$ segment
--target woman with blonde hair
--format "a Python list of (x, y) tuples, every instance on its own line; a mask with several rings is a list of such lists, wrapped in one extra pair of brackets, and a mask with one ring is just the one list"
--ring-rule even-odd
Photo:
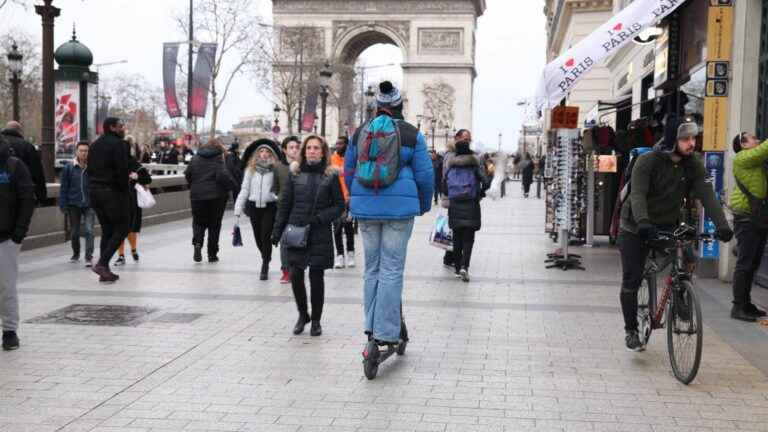
[(248, 146), (243, 155), (243, 161), (245, 165), (243, 179), (240, 191), (235, 202), (234, 214), (237, 218), (238, 224), (240, 216), (244, 213), (249, 217), (257, 246), (261, 254), (262, 260), (260, 275), (260, 281), (268, 280), (269, 265), (272, 257), (272, 247), (270, 240), (277, 212), (277, 205), (283, 185), (287, 182), (288, 172), (287, 167), (281, 163), (281, 152), (277, 143), (269, 139), (259, 139)]
[[(307, 323), (311, 322), (310, 335), (317, 336), (323, 334), (320, 322), (324, 304), (324, 271), (334, 267), (334, 257), (332, 223), (342, 215), (345, 206), (338, 175), (338, 170), (330, 162), (331, 157), (328, 145), (320, 136), (312, 135), (304, 139), (298, 160), (290, 164), (290, 175), (279, 206), (277, 217), (272, 235), (272, 244), (277, 245), (280, 241), (289, 242), (288, 238), (282, 239), (284, 232), (309, 230), (303, 247), (287, 244), (292, 288), (299, 316), (292, 333), (297, 335), (303, 332)], [(305, 272), (309, 267), (312, 312), (308, 312), (307, 297), (305, 283)]]

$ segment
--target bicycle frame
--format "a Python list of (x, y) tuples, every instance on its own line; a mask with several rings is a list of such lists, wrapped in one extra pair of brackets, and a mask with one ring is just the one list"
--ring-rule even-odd
[(654, 330), (660, 329), (664, 327), (664, 313), (668, 305), (672, 292), (673, 287), (682, 279), (690, 279), (690, 276), (686, 269), (685, 260), (685, 249), (687, 240), (675, 239), (675, 247), (665, 249), (666, 252), (670, 252), (659, 261), (656, 260), (656, 254), (658, 250), (651, 250), (651, 264), (647, 270), (645, 276), (656, 275), (660, 274), (664, 269), (671, 265), (670, 274), (664, 278), (663, 287), (658, 302), (655, 302), (658, 288), (654, 289), (649, 289), (650, 303), (654, 305), (654, 309), (651, 313), (651, 328)]

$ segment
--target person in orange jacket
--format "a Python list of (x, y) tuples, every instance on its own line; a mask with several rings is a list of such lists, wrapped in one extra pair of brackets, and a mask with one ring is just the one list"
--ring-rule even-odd
[[(345, 154), (349, 139), (345, 135), (337, 139), (336, 145), (331, 158), (331, 163), (340, 170), (339, 181), (340, 179), (342, 192), (346, 206), (346, 210), (340, 219), (333, 224), (334, 239), (336, 250), (335, 268), (355, 267), (354, 225), (353, 221), (349, 216), (349, 192), (344, 180), (344, 174)], [(346, 237), (346, 242), (347, 246), (345, 255), (343, 240), (343, 233)]]

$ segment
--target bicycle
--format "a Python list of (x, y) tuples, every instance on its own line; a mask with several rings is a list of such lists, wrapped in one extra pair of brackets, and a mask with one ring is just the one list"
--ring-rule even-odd
[[(671, 366), (676, 379), (686, 385), (693, 381), (699, 369), (702, 354), (703, 336), (702, 314), (699, 300), (691, 278), (691, 269), (687, 268), (686, 253), (697, 239), (706, 242), (715, 240), (710, 234), (697, 234), (695, 228), (682, 223), (674, 232), (659, 232), (656, 239), (648, 241), (651, 250), (647, 260), (642, 283), (638, 292), (638, 319), (640, 339), (644, 349), (648, 342), (652, 331), (666, 327), (667, 331), (667, 345)], [(657, 299), (657, 277), (671, 264), (670, 273), (665, 277), (661, 296)]]

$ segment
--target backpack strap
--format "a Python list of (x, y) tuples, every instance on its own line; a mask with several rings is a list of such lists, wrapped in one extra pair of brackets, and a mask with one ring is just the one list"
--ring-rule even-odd
[(399, 131), (401, 140), (400, 141), (402, 146), (407, 147), (413, 147), (415, 148), (419, 131), (416, 127), (404, 121), (399, 120), (395, 120), (395, 124)]
[(743, 184), (743, 183), (738, 180), (734, 174), (734, 178), (738, 187), (740, 190), (747, 198), (751, 205), (754, 201), (759, 201), (759, 199), (751, 193), (749, 191)]

